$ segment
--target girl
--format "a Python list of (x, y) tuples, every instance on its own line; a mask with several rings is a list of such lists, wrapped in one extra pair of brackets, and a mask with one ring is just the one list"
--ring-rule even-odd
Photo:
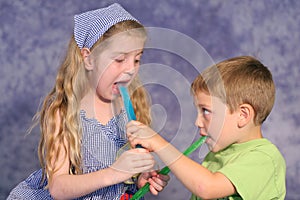
[[(76, 15), (75, 20), (74, 34), (70, 41), (67, 54), (58, 72), (55, 86), (45, 99), (41, 110), (36, 116), (40, 118), (41, 136), (39, 147), (39, 157), (42, 168), (31, 175), (12, 190), (8, 199), (103, 199), (124, 199), (126, 193), (134, 193), (137, 189), (136, 184), (126, 185), (124, 182), (135, 174), (144, 172), (138, 179), (138, 186), (142, 186), (147, 182), (151, 183), (150, 191), (155, 194), (162, 190), (169, 180), (168, 176), (158, 175), (154, 172), (149, 172), (154, 164), (154, 159), (146, 149), (132, 149), (125, 152), (116, 160), (117, 151), (127, 142), (124, 130), (125, 123), (121, 124), (126, 118), (124, 111), (112, 109), (112, 105), (120, 98), (117, 84), (129, 84), (133, 81), (132, 85), (138, 83), (136, 76), (138, 70), (146, 36), (143, 26), (123, 8), (118, 4), (114, 4), (108, 7)], [(137, 118), (145, 123), (150, 125), (149, 108), (144, 89), (136, 86), (133, 95), (133, 103), (137, 112)]]

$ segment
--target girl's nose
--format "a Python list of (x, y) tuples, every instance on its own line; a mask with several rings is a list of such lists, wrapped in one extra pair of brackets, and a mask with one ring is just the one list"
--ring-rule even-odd
[(125, 64), (126, 65), (125, 68), (125, 73), (132, 75), (134, 74), (136, 70), (135, 63), (136, 62), (129, 60), (131, 59), (128, 59)]
[(134, 75), (136, 71), (135, 68), (131, 68), (133, 69), (125, 70), (125, 72), (124, 73), (132, 76), (133, 75)]

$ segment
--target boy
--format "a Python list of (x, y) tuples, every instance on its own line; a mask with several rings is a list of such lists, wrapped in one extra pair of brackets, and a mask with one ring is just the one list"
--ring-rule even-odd
[(275, 88), (271, 73), (264, 65), (254, 58), (249, 56), (243, 56), (226, 60), (208, 68), (193, 81), (191, 88), (198, 114), (195, 124), (199, 128), (200, 136), (207, 136), (206, 143), (210, 150), (201, 165), (183, 155), (174, 147), (147, 126), (135, 121), (130, 122), (127, 126), (127, 134), (132, 145), (140, 144), (149, 150), (156, 152), (161, 159), (166, 163), (174, 174), (193, 194), (191, 199), (237, 199), (254, 200), (285, 199), (285, 174), (286, 168), (284, 159), (276, 146), (262, 136), (261, 126), (271, 111), (275, 97)]

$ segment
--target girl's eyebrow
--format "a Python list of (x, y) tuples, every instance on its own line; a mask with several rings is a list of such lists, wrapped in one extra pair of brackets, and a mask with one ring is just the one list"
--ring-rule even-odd
[[(113, 52), (112, 55), (113, 56), (126, 55), (130, 53), (131, 52)], [(143, 54), (144, 51), (142, 50), (140, 51), (135, 55), (137, 56)]]
[(141, 51), (136, 54), (139, 55), (140, 55), (144, 53), (144, 51), (142, 49)]

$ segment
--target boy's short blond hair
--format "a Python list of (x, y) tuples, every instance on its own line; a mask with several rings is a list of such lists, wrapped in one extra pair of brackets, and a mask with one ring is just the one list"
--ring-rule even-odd
[(271, 73), (266, 66), (264, 66), (261, 62), (254, 58), (249, 56), (241, 56), (225, 60), (204, 70), (193, 82), (191, 86), (192, 95), (196, 95), (200, 91), (219, 98), (228, 106), (231, 112), (236, 111), (239, 105), (246, 103), (251, 105), (255, 112), (254, 123), (257, 125), (261, 125), (270, 113), (274, 104), (275, 96), (275, 87)]

